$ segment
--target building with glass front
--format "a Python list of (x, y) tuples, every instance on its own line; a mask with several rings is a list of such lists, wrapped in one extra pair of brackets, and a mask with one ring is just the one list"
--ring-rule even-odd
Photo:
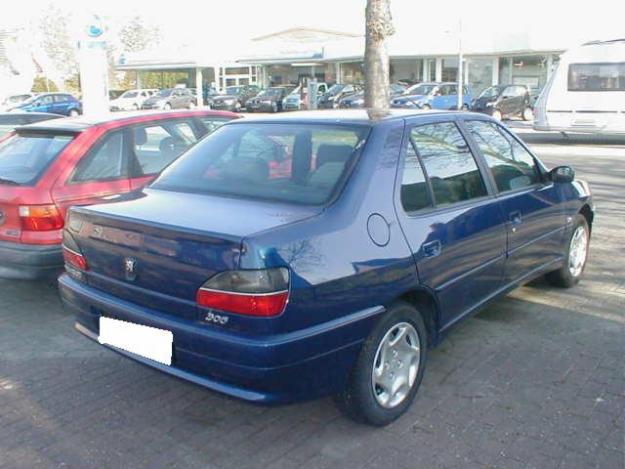
[[(222, 89), (228, 86), (256, 84), (264, 87), (283, 84), (296, 84), (311, 78), (328, 83), (363, 83), (364, 36), (356, 34), (310, 28), (294, 28), (252, 39), (236, 52), (229, 48), (230, 56), (226, 57), (199, 45), (195, 48), (190, 46), (167, 52), (162, 49), (121, 58), (117, 70), (136, 71), (139, 87), (143, 73), (163, 74), (163, 86), (169, 86), (164, 77), (175, 76), (177, 82), (199, 90), (211, 86)], [(486, 38), (468, 33), (461, 38), (457, 34), (442, 32), (437, 36), (420, 37), (417, 33), (393, 35), (388, 42), (391, 82), (417, 83), (427, 81), (458, 81), (459, 56), (462, 50), (464, 79), (475, 94), (494, 84), (526, 84), (535, 94), (544, 86), (559, 56), (567, 48), (550, 40), (533, 38), (528, 34), (493, 34)]]

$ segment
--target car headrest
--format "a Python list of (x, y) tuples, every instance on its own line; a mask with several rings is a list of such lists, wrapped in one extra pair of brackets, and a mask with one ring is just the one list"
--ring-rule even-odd
[(140, 146), (145, 144), (147, 141), (147, 133), (145, 129), (146, 128), (136, 128), (134, 132), (135, 144), (136, 146)]
[(353, 148), (349, 145), (322, 144), (318, 147), (316, 158), (316, 167), (319, 168), (324, 164), (330, 162), (336, 162), (345, 164), (353, 153)]

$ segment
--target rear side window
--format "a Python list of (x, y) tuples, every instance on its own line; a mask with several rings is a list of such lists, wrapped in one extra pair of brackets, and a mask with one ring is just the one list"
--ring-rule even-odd
[(127, 167), (126, 160), (124, 156), (124, 133), (121, 129), (107, 134), (79, 163), (72, 178), (72, 182), (76, 183), (81, 182), (102, 181), (119, 179), (127, 176)]
[(151, 187), (167, 190), (219, 194), (254, 199), (266, 199), (287, 202), (317, 205), (326, 203), (354, 162), (369, 130), (365, 127), (292, 124), (250, 124), (223, 126), (195, 146), (182, 158), (165, 171)]
[(75, 136), (66, 134), (61, 135), (47, 133), (21, 132), (0, 143), (0, 184), (32, 185), (36, 183), (48, 167), (71, 141)]
[(422, 161), (431, 185), (436, 205), (443, 206), (482, 197), (488, 194), (478, 167), (466, 141), (455, 124), (448, 122), (419, 126), (412, 129), (410, 137)]
[(403, 207), (406, 212), (413, 212), (431, 206), (431, 202), (426, 180), (422, 167), (414, 147), (413, 143), (409, 140), (407, 145), (402, 178), (401, 195), (401, 200)]
[(133, 176), (139, 176), (159, 173), (168, 165), (175, 160), (188, 148), (196, 142), (197, 138), (189, 122), (183, 121), (167, 121), (158, 124), (133, 128), (134, 138), (134, 153), (138, 167), (133, 172)]
[(533, 157), (519, 142), (507, 135), (495, 124), (482, 121), (467, 121), (466, 124), (479, 147), (493, 175), (497, 188), (501, 192), (520, 189), (534, 185), (540, 181), (539, 171)]

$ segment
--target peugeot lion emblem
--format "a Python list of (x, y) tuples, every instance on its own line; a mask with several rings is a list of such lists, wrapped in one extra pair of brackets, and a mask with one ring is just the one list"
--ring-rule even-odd
[(126, 280), (133, 281), (136, 279), (137, 275), (137, 263), (136, 259), (130, 258), (125, 258), (124, 263), (124, 268)]

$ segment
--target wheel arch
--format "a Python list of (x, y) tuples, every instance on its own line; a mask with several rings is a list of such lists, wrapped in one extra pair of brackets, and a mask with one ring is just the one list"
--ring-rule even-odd
[(590, 233), (592, 233), (592, 225), (594, 218), (594, 213), (590, 207), (589, 204), (586, 204), (580, 209), (579, 214), (581, 214), (585, 218), (589, 228)]
[(428, 334), (428, 342), (430, 346), (436, 346), (439, 338), (439, 314), (440, 308), (437, 300), (433, 292), (428, 289), (422, 287), (418, 287), (401, 295), (398, 300), (407, 302), (416, 308), (422, 315)]

